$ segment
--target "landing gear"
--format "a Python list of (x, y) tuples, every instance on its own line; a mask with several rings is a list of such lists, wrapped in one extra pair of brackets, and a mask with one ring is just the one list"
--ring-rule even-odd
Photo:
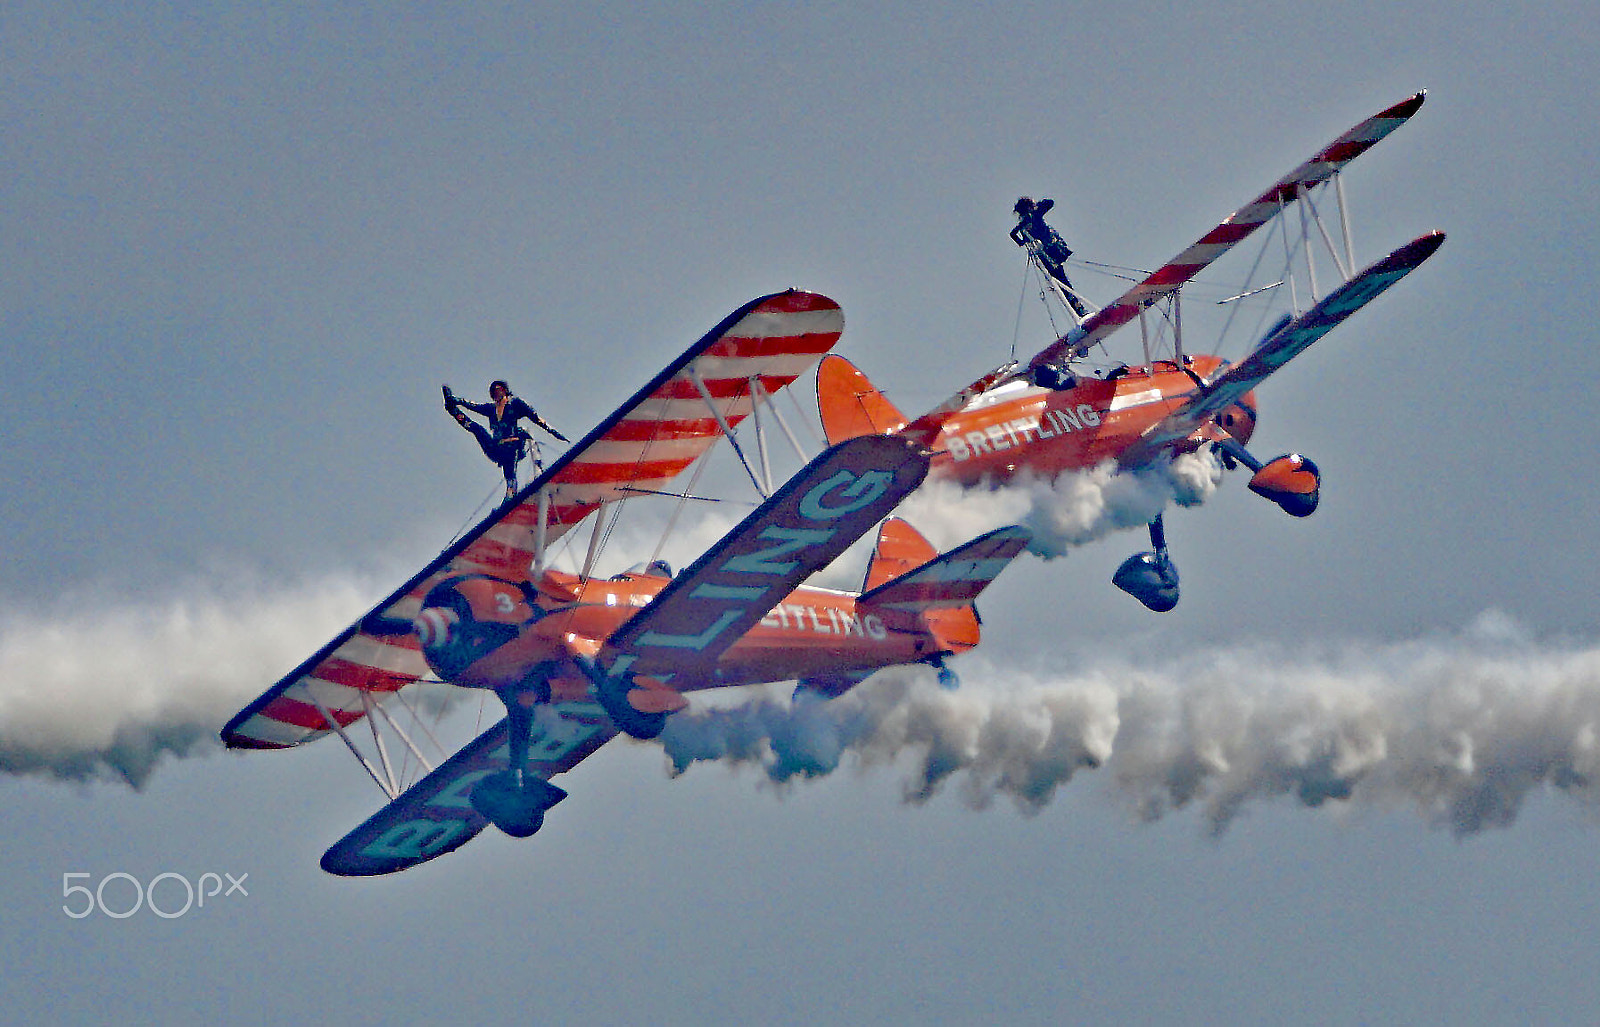
[(473, 808), (507, 834), (517, 838), (529, 837), (542, 827), (546, 810), (567, 796), (564, 790), (528, 773), (507, 771), (484, 778), (473, 787), (470, 799)]
[(1179, 578), (1177, 570), (1170, 558), (1166, 543), (1162, 518), (1159, 514), (1148, 526), (1153, 551), (1135, 554), (1124, 561), (1113, 575), (1113, 584), (1134, 597), (1153, 612), (1168, 612), (1176, 606), (1179, 600)]
[(1275, 503), (1292, 517), (1307, 517), (1316, 510), (1320, 494), (1320, 472), (1314, 462), (1298, 454), (1282, 455), (1264, 464), (1255, 458), (1234, 439), (1224, 439), (1216, 444), (1225, 466), (1231, 470), (1237, 464), (1242, 464), (1254, 473), (1249, 485), (1250, 490)]
[(925, 661), (936, 670), (939, 684), (945, 691), (956, 691), (960, 686), (960, 680), (957, 674), (946, 665), (944, 654), (939, 654), (929, 658)]
[(473, 808), (511, 837), (524, 838), (536, 833), (543, 824), (545, 811), (566, 797), (564, 790), (533, 774), (527, 764), (535, 711), (538, 704), (550, 702), (549, 682), (541, 676), (531, 676), (521, 685), (496, 691), (508, 710), (508, 769), (480, 780), (472, 789), (470, 801)]

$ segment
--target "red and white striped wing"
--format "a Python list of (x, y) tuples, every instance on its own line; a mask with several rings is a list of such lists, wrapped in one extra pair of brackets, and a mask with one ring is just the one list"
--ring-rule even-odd
[(1424, 102), (1426, 92), (1420, 92), (1353, 127), (1152, 274), (1032, 358), (1029, 368), (1081, 355), (1118, 328), (1135, 318), (1140, 310), (1168, 296), (1299, 197), (1301, 191), (1324, 182), (1351, 161), (1406, 122)]
[(429, 673), (410, 625), (428, 589), (442, 576), (482, 572), (515, 579), (528, 573), (533, 559), (542, 496), (546, 510), (545, 542), (553, 543), (602, 504), (628, 496), (630, 490), (661, 490), (722, 436), (721, 428), (700, 390), (703, 385), (725, 422), (734, 427), (753, 411), (754, 382), (771, 395), (810, 369), (838, 340), (843, 330), (843, 313), (835, 301), (815, 293), (789, 291), (752, 300), (716, 326), (518, 494), (516, 503), (500, 508), (380, 604), (234, 717), (221, 733), (227, 745), (237, 748), (285, 748), (327, 734), (329, 717), (342, 727), (366, 715), (374, 693), (394, 692)]

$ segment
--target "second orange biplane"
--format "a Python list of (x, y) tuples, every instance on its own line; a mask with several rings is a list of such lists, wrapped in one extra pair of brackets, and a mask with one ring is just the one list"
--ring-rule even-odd
[[(289, 748), (332, 733), (342, 738), (391, 798), (389, 804), (327, 851), (321, 865), (332, 874), (365, 876), (399, 871), (457, 848), (492, 822), (516, 838), (533, 834), (565, 792), (550, 782), (621, 732), (653, 738), (693, 690), (787, 680), (831, 699), (883, 666), (942, 661), (977, 644), (980, 632), (973, 600), (1029, 541), (1025, 528), (1000, 528), (941, 556), (903, 520), (884, 521), (861, 593), (809, 587), (802, 583), (878, 524), (927, 475), (928, 454), (911, 440), (871, 435), (833, 445), (775, 491), (750, 466), (765, 501), (677, 577), (656, 559), (606, 579), (591, 573), (613, 509), (628, 497), (656, 494), (747, 416), (759, 421), (765, 400), (809, 368), (838, 340), (844, 321), (836, 303), (820, 295), (793, 291), (757, 299), (734, 312), (517, 495), (231, 720), (221, 733), (229, 748)], [(423, 765), (423, 755), (389, 710), (407, 704), (402, 692), (432, 675), (449, 684), (492, 691), (507, 705), (507, 717), (402, 792), (379, 730), (380, 719)], [(574, 574), (549, 566), (552, 543), (593, 514), (594, 530), (583, 565)], [(350, 728), (364, 718), (372, 730), (372, 758), (358, 750)]]
[[(830, 354), (818, 366), (818, 405), (830, 442), (879, 432), (903, 436), (933, 449), (932, 474), (972, 486), (1002, 483), (1021, 473), (1046, 478), (1111, 462), (1121, 471), (1139, 471), (1211, 445), (1228, 469), (1241, 464), (1253, 471), (1250, 488), (1299, 518), (1317, 508), (1321, 476), (1314, 462), (1295, 453), (1260, 462), (1246, 449), (1257, 423), (1256, 385), (1431, 256), (1445, 240), (1442, 231), (1424, 234), (1356, 273), (1339, 174), (1345, 165), (1411, 118), (1426, 97), (1421, 92), (1356, 125), (1109, 305), (1092, 313), (1061, 271), (1069, 251), (1034, 212), (1033, 201), (1018, 201), (1019, 225), (1011, 237), (1026, 248), (1048, 291), (1075, 325), (1023, 366), (1005, 364), (919, 418), (906, 418), (849, 360)], [(1179, 290), (1225, 252), (1276, 217), (1284, 227), (1286, 254), (1298, 261), (1289, 239), (1287, 210), (1300, 210), (1300, 243), (1315, 301), (1314, 236), (1321, 236), (1343, 281), (1309, 309), (1285, 314), (1239, 363), (1183, 351)], [(1178, 576), (1167, 550), (1160, 515), (1149, 526), (1153, 551), (1133, 555), (1119, 567), (1112, 581), (1154, 611), (1171, 610), (1178, 601)], [(1137, 319), (1145, 339), (1144, 362), (1135, 366), (1120, 364), (1094, 375), (1079, 364), (1110, 332)], [(1331, 182), (1337, 191), (1344, 252), (1334, 245), (1313, 200), (1314, 191)], [(1153, 359), (1147, 311), (1161, 303), (1171, 331), (1171, 357)], [(1292, 277), (1254, 291), (1271, 291)]]

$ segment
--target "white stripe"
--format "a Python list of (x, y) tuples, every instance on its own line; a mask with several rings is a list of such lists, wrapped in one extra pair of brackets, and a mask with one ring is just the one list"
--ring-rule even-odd
[(746, 380), (753, 375), (798, 377), (819, 361), (823, 353), (800, 352), (796, 353), (759, 356), (737, 356), (733, 357), (710, 355), (697, 358), (691, 365), (709, 385), (714, 380)]
[[(552, 499), (559, 498), (562, 503), (582, 503), (586, 505), (618, 499), (633, 494), (630, 490), (664, 490), (678, 475), (646, 477), (610, 482), (574, 484), (564, 484), (552, 490)], [(563, 525), (563, 532), (573, 525)]]
[(319, 704), (331, 712), (357, 712), (364, 709), (363, 690), (309, 676), (303, 678), (284, 692), (282, 696), (311, 705)]
[(1163, 395), (1159, 388), (1138, 393), (1123, 394), (1114, 397), (1109, 407), (1109, 412), (1114, 412), (1132, 407), (1144, 405), (1161, 400)]
[(586, 448), (574, 464), (631, 464), (640, 460), (656, 461), (678, 459), (688, 462), (699, 456), (721, 436), (720, 430), (714, 430), (708, 434), (668, 437), (647, 442), (631, 441), (599, 441)]
[(240, 726), (236, 733), (241, 736), (267, 744), (290, 746), (298, 744), (321, 732), (304, 728), (258, 714)]
[(353, 663), (386, 671), (411, 675), (419, 675), (427, 672), (426, 664), (418, 651), (389, 643), (369, 635), (358, 634), (337, 649), (333, 655)]
[(744, 338), (761, 339), (810, 334), (842, 333), (844, 325), (842, 308), (833, 307), (824, 309), (790, 312), (757, 309), (748, 314), (725, 332), (722, 338)]
[[(628, 420), (689, 420), (711, 417), (710, 412), (702, 399), (697, 396), (693, 398), (673, 399), (651, 397), (643, 401), (628, 412)], [(724, 416), (728, 418), (742, 418), (750, 413), (751, 403), (747, 395), (730, 401), (718, 400), (719, 407), (725, 408)]]

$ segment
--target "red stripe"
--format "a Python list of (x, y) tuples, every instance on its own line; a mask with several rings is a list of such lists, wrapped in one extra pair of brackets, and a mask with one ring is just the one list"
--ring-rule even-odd
[[(748, 396), (749, 390), (748, 378), (713, 378), (703, 380), (707, 391), (714, 399), (727, 399)], [(693, 381), (686, 379), (675, 379), (666, 383), (652, 394), (653, 398), (670, 399), (702, 399), (701, 394)], [(757, 375), (765, 389), (770, 393), (793, 382), (796, 375)]]
[(839, 332), (825, 332), (789, 336), (757, 338), (749, 337), (726, 336), (718, 340), (705, 350), (703, 356), (747, 358), (780, 357), (802, 354), (819, 354), (827, 351), (836, 343), (840, 336)]
[(1361, 140), (1333, 144), (1317, 156), (1317, 160), (1325, 162), (1336, 163), (1348, 162), (1371, 147), (1376, 140)]
[(520, 574), (533, 564), (534, 552), (486, 537), (482, 537), (471, 544), (458, 555), (456, 562), (467, 562), (480, 567), (493, 569), (509, 574)]
[(1261, 225), (1260, 220), (1248, 222), (1226, 222), (1218, 226), (1200, 240), (1200, 244), (1213, 244), (1222, 243), (1233, 244), (1244, 238)]
[(564, 469), (561, 477), (562, 483), (620, 485), (636, 481), (669, 478), (680, 473), (693, 461), (693, 457), (679, 459), (622, 463), (587, 463), (580, 461), (574, 462)]
[(1093, 319), (1093, 330), (1097, 331), (1103, 327), (1114, 328), (1126, 323), (1132, 319), (1137, 313), (1137, 308), (1134, 304), (1120, 303), (1102, 309)]
[(1186, 283), (1206, 265), (1202, 264), (1169, 264), (1159, 269), (1146, 279), (1144, 285), (1149, 286), (1161, 286)]
[[(344, 686), (363, 690), (384, 692), (395, 691), (417, 680), (418, 676), (385, 670), (334, 657), (327, 660), (313, 670), (309, 676)], [(410, 640), (415, 636), (404, 636)]]
[[(261, 709), (257, 715), (286, 724), (312, 730), (328, 730), (328, 725), (321, 711), (314, 705), (280, 695)], [(346, 726), (364, 717), (364, 711), (352, 711), (330, 710), (333, 719), (340, 726)]]
[(711, 437), (718, 435), (720, 430), (715, 420), (709, 417), (697, 419), (625, 420), (612, 427), (600, 440), (608, 442), (647, 442), (662, 439)]

